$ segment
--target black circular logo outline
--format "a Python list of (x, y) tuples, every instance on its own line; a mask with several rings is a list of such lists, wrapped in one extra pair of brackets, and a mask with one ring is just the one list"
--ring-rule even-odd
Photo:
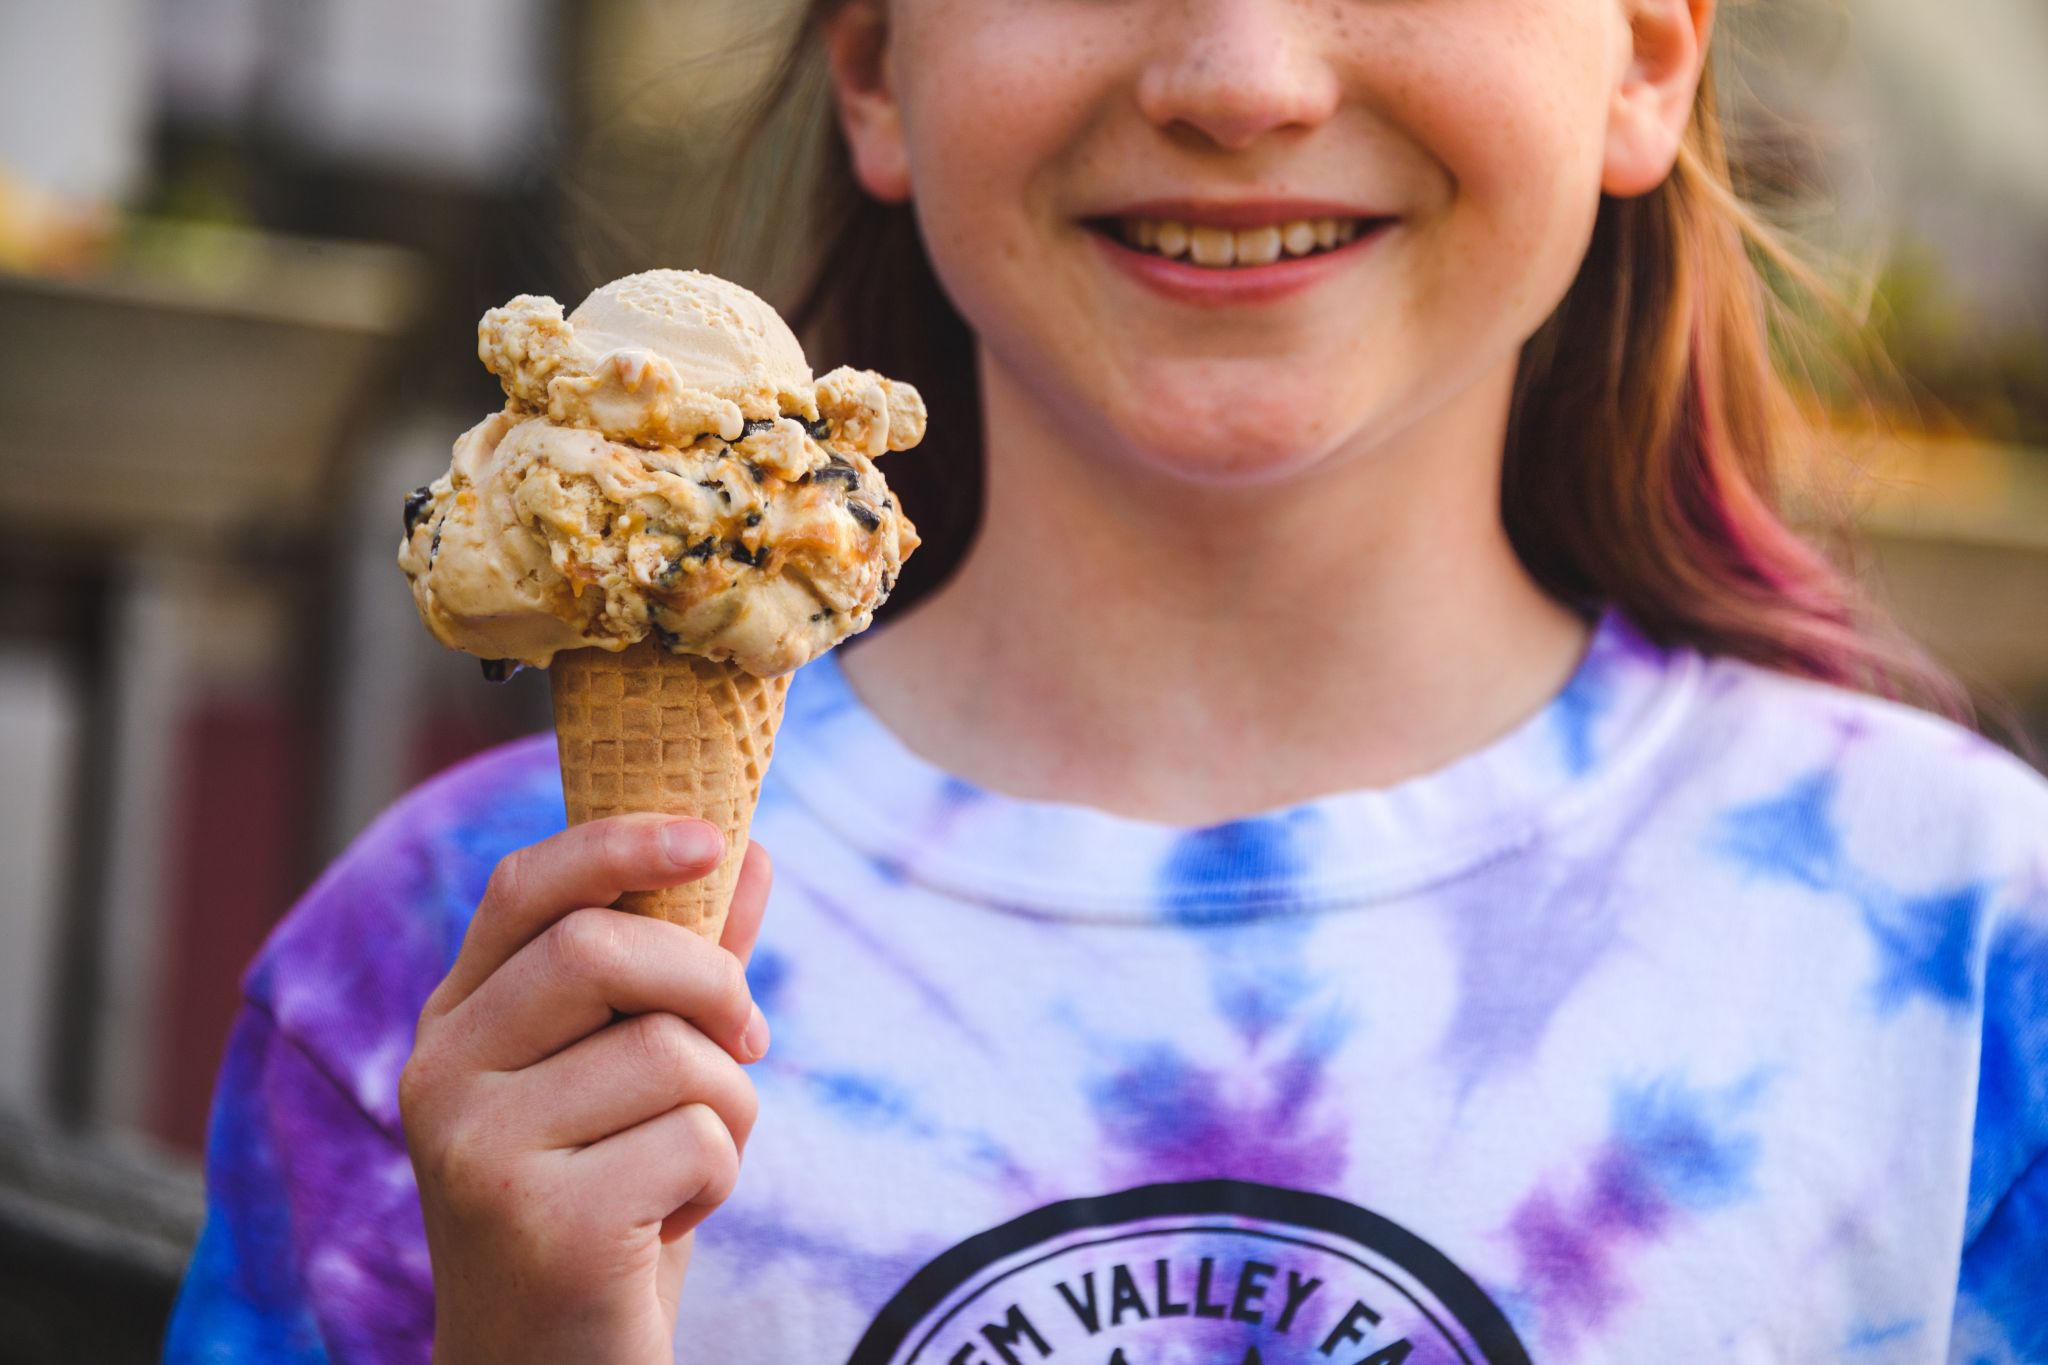
[(888, 1365), (920, 1323), (981, 1270), (1012, 1255), (1070, 1233), (1159, 1217), (1232, 1216), (1311, 1229), (1349, 1240), (1407, 1270), (1472, 1337), (1485, 1354), (1487, 1365), (1533, 1365), (1506, 1315), (1460, 1267), (1420, 1237), (1383, 1216), (1331, 1196), (1234, 1179), (1150, 1184), (1104, 1195), (1085, 1196), (1049, 1204), (973, 1236), (940, 1254), (913, 1275), (879, 1312), (849, 1358), (846, 1365)]

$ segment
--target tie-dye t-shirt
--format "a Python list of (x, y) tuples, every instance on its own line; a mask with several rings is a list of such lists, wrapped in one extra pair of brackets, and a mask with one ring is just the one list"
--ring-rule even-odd
[[(978, 790), (915, 757), (861, 705), (830, 655), (797, 676), (754, 834), (777, 857), (776, 883), (750, 976), (776, 1041), (752, 1074), (762, 1105), (737, 1192), (701, 1229), (679, 1316), (679, 1356), (695, 1364), (1476, 1365), (1680, 1362), (2048, 1362), (2048, 787), (2016, 760), (1940, 721), (1845, 691), (1650, 645), (1610, 614), (1568, 687), (1539, 715), (1481, 751), (1421, 779), (1207, 828), (1176, 828)], [(171, 1361), (423, 1363), (430, 1359), (430, 1268), (394, 1095), (422, 1002), (450, 962), (493, 864), (563, 825), (552, 744), (545, 735), (486, 754), (424, 786), (373, 825), (288, 916), (249, 975), (210, 1136), (210, 1216), (171, 1330)]]

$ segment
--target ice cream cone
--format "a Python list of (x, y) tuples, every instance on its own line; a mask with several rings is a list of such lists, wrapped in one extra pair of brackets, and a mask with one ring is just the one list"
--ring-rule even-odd
[(549, 669), (567, 817), (572, 825), (627, 812), (648, 811), (707, 819), (725, 832), (728, 851), (717, 871), (698, 881), (664, 890), (627, 893), (618, 908), (684, 925), (716, 942), (722, 932), (787, 691), (788, 674), (764, 680), (732, 664), (668, 652), (649, 640), (617, 653), (587, 648), (560, 653)]

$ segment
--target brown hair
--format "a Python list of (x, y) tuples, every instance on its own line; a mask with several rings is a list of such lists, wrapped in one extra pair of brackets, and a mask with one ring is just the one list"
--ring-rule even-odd
[[(1709, 65), (1675, 170), (1658, 189), (1637, 199), (1604, 199), (1590, 248), (1569, 294), (1524, 349), (1502, 471), (1502, 516), (1513, 545), (1534, 578), (1559, 599), (1589, 611), (1612, 603), (1653, 639), (1903, 700), (1967, 723), (1971, 707), (1962, 689), (1897, 630), (1832, 560), (1790, 527), (1780, 509), (1780, 477), (1815, 432), (1772, 352), (1772, 327), (1797, 326), (1794, 298), (1828, 305), (1828, 293), (1738, 195)], [(909, 562), (888, 611), (900, 611), (944, 581), (966, 552), (982, 515), (981, 417), (971, 332), (937, 282), (909, 206), (878, 203), (859, 190), (816, 63), (822, 25), (846, 0), (812, 0), (743, 144), (743, 162), (777, 114), (805, 104), (817, 145), (805, 178), (810, 231), (822, 245), (790, 315), (824, 353), (914, 381), (930, 403), (930, 435), (924, 448), (891, 458), (889, 476), (916, 515), (927, 546)]]

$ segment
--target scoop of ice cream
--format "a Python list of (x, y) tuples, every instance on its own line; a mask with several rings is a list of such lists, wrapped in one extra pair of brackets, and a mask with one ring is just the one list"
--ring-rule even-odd
[(817, 416), (810, 369), (796, 337), (769, 304), (743, 287), (698, 271), (657, 270), (623, 278), (597, 289), (565, 319), (555, 299), (525, 294), (486, 314), (479, 328), (479, 357), (499, 378), (509, 398), (562, 424), (601, 430), (614, 439), (645, 444), (684, 444), (706, 432), (736, 438), (745, 421), (789, 415), (811, 420)]
[[(751, 294), (711, 277), (667, 270), (608, 285), (566, 319), (553, 301), (524, 296), (487, 315), (480, 327), (480, 354), (504, 382), (509, 404), (458, 440), (449, 472), (409, 497), (399, 564), (409, 577), (422, 619), (443, 643), (490, 660), (544, 666), (562, 649), (620, 649), (652, 635), (671, 651), (728, 660), (764, 678), (790, 671), (869, 625), (919, 538), (873, 466), (874, 457), (921, 441), (926, 410), (914, 387), (843, 367), (813, 385), (801, 349), (772, 311)], [(725, 328), (745, 333), (734, 345), (694, 337)], [(686, 301), (669, 307), (650, 295), (662, 281)]]

